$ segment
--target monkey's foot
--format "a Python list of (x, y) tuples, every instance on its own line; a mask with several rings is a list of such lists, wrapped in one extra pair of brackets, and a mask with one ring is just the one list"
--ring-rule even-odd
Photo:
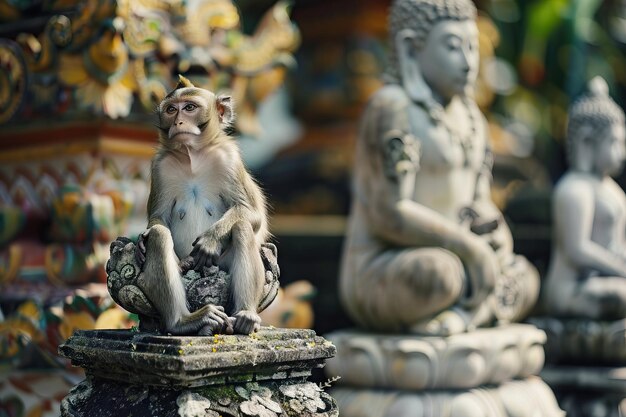
[(165, 327), (165, 330), (172, 335), (194, 335), (202, 333), (201, 335), (211, 335), (215, 333), (227, 333), (226, 329), (231, 326), (229, 317), (224, 311), (223, 307), (210, 304), (204, 306), (200, 309), (180, 318), (176, 323)]
[(234, 315), (235, 322), (234, 323), (234, 334), (250, 334), (259, 330), (260, 328), (261, 320), (260, 316), (256, 313), (252, 311), (248, 310), (242, 310)]
[(228, 317), (222, 326), (217, 326), (214, 324), (208, 324), (201, 328), (198, 332), (197, 336), (211, 336), (215, 334), (225, 334), (230, 335), (234, 334), (234, 323), (235, 319), (232, 317)]

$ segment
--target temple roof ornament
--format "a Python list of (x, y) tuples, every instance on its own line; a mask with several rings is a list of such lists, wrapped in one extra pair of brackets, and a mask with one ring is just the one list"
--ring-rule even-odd
[(281, 1), (267, 11), (252, 35), (243, 34), (239, 12), (231, 0), (92, 0), (22, 1), (0, 0), (0, 125), (28, 119), (86, 118), (96, 116), (113, 119), (129, 117), (139, 119), (153, 111), (156, 105), (175, 84), (179, 73), (185, 74), (196, 85), (216, 91), (229, 91), (240, 104), (237, 126), (243, 133), (254, 134), (259, 130), (255, 115), (256, 105), (283, 82), (286, 68), (294, 63), (292, 53), (299, 45), (299, 31), (290, 20), (288, 3)]

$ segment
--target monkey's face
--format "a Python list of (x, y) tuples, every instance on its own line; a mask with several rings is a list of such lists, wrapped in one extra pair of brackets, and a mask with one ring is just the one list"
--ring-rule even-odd
[(167, 129), (167, 138), (169, 142), (176, 141), (188, 146), (192, 144), (197, 137), (201, 135), (208, 123), (206, 115), (206, 106), (204, 102), (196, 97), (182, 97), (175, 100), (171, 100), (165, 104), (161, 114), (161, 129)]
[(223, 134), (223, 128), (229, 123), (232, 116), (232, 110), (230, 106), (230, 97), (217, 97), (210, 91), (194, 87), (176, 88), (162, 101), (158, 108), (159, 118), (160, 138), (163, 145), (175, 149), (183, 146), (198, 149), (211, 141), (218, 135)]

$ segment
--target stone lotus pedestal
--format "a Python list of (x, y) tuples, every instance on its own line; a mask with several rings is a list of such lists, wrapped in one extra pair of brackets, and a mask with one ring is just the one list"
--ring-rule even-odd
[(316, 385), (307, 381), (312, 369), (324, 366), (324, 361), (335, 353), (335, 346), (310, 330), (294, 330), (263, 328), (258, 332), (249, 336), (235, 335), (217, 335), (209, 337), (165, 336), (128, 330), (78, 331), (59, 348), (60, 354), (71, 359), (73, 365), (85, 368), (88, 377), (75, 387), (62, 402), (61, 413), (62, 417), (166, 416), (187, 417), (199, 416), (218, 417), (333, 416), (338, 416), (335, 400)]
[(550, 417), (563, 416), (549, 387), (537, 375), (544, 365), (545, 333), (530, 325), (516, 324), (494, 328), (483, 329), (446, 337), (371, 334), (354, 331), (338, 331), (327, 336), (337, 347), (338, 355), (329, 361), (326, 369), (328, 376), (341, 375), (341, 386), (331, 392), (337, 401), (342, 417), (471, 417), (478, 416), (501, 417)]
[(620, 417), (626, 414), (626, 320), (608, 321), (596, 321), (588, 319), (561, 319), (546, 317), (537, 317), (528, 321), (547, 332), (546, 358), (549, 365), (542, 371), (542, 376), (555, 391), (560, 404), (567, 412), (567, 416), (574, 417), (592, 416), (597, 417)]

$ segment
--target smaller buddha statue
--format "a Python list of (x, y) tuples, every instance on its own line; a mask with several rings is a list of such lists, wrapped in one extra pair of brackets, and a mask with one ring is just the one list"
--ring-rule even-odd
[(547, 312), (554, 316), (586, 318), (597, 320), (616, 320), (626, 318), (626, 197), (623, 191), (611, 177), (619, 173), (626, 157), (625, 140), (626, 135), (624, 111), (609, 97), (607, 83), (599, 76), (589, 82), (588, 91), (573, 103), (569, 111), (566, 146), (569, 169), (556, 185), (553, 200), (554, 237), (551, 261), (544, 288), (543, 301)]

